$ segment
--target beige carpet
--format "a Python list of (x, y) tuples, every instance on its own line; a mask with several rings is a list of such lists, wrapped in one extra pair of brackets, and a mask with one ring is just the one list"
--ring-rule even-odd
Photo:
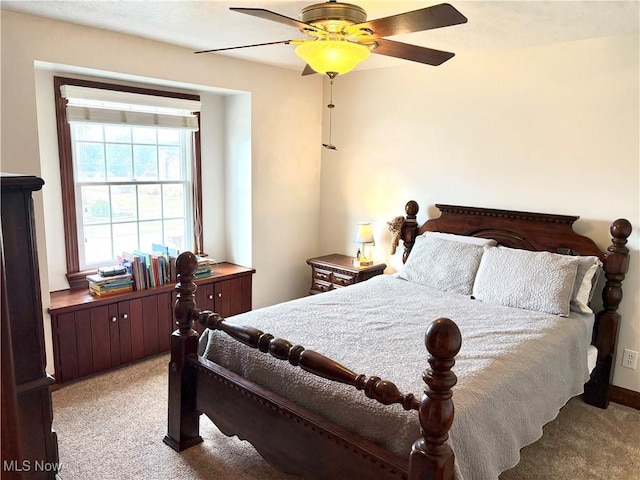
[[(202, 417), (201, 430), (204, 443), (178, 454), (162, 442), (166, 429), (166, 376), (168, 356), (164, 355), (66, 386), (53, 393), (54, 427), (58, 435), (62, 480), (140, 479), (145, 480), (175, 479), (258, 480), (294, 480), (293, 476), (282, 475), (266, 464), (249, 444), (222, 435), (206, 417)], [(574, 399), (563, 408), (556, 420), (546, 426), (541, 440), (522, 450), (522, 461), (513, 469), (500, 475), (500, 480), (558, 479), (575, 480), (640, 480), (640, 411), (615, 404), (604, 410), (588, 406), (579, 399)]]

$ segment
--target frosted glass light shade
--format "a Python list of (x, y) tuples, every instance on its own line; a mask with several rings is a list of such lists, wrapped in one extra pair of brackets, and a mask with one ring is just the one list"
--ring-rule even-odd
[(309, 65), (317, 73), (324, 74), (331, 72), (339, 74), (344, 74), (350, 71), (361, 62), (367, 59), (371, 53), (368, 47), (362, 45), (344, 40), (317, 40), (313, 41), (307, 41), (301, 44), (295, 49), (295, 53)]

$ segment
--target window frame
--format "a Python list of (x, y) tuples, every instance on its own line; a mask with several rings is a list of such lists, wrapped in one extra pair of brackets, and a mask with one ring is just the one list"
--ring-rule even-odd
[[(90, 80), (54, 76), (55, 103), (62, 197), (63, 217), (67, 273), (66, 277), (71, 289), (87, 286), (86, 275), (96, 273), (96, 269), (80, 271), (76, 201), (71, 134), (71, 129), (67, 119), (66, 110), (67, 100), (62, 97), (60, 89), (61, 85), (70, 85), (150, 95), (161, 97), (168, 97), (200, 101), (199, 95), (122, 85)], [(192, 170), (192, 200), (194, 207), (194, 250), (201, 250), (203, 243), (202, 229), (199, 223), (202, 210), (201, 149), (200, 128), (194, 134), (194, 150)], [(197, 111), (198, 123), (200, 123), (200, 115)], [(203, 251), (195, 251), (197, 255)]]

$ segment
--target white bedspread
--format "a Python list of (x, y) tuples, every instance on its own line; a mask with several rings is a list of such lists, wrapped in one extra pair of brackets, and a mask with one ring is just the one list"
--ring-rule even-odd
[[(463, 295), (446, 293), (387, 275), (383, 275), (350, 287), (300, 299), (232, 317), (228, 322), (255, 326), (266, 332), (324, 354), (360, 374), (375, 375), (395, 383), (403, 393), (414, 393), (419, 399), (425, 386), (420, 376), (427, 365), (424, 334), (431, 321), (439, 317), (447, 317), (457, 322), (464, 342), (453, 369), (459, 380), (454, 389), (455, 418), (449, 440), (456, 455), (456, 477), (460, 480), (496, 480), (500, 473), (518, 463), (520, 448), (537, 440), (542, 435), (542, 426), (554, 418), (562, 406), (572, 397), (581, 393), (588, 376), (586, 359), (594, 315), (574, 314), (564, 317), (507, 307), (488, 305)], [(382, 406), (352, 387), (327, 381), (239, 343), (218, 332), (205, 331), (201, 340), (200, 354), (327, 417), (348, 428), (376, 441), (395, 453), (407, 456), (412, 443), (420, 436), (417, 412), (405, 412), (400, 405)]]

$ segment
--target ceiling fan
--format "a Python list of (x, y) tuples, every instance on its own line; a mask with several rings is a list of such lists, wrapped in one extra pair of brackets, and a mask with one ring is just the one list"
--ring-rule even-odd
[(372, 53), (404, 59), (425, 64), (437, 66), (453, 57), (454, 53), (398, 42), (385, 37), (467, 23), (467, 18), (451, 5), (446, 3), (436, 5), (383, 18), (367, 21), (365, 10), (356, 5), (330, 0), (325, 3), (313, 4), (301, 10), (298, 20), (262, 8), (242, 8), (232, 7), (231, 10), (294, 27), (307, 37), (303, 39), (279, 41), (198, 51), (194, 53), (205, 53), (268, 45), (285, 44), (297, 45), (296, 54), (308, 63), (301, 75), (317, 73), (327, 74), (332, 78), (339, 74), (347, 73)]

